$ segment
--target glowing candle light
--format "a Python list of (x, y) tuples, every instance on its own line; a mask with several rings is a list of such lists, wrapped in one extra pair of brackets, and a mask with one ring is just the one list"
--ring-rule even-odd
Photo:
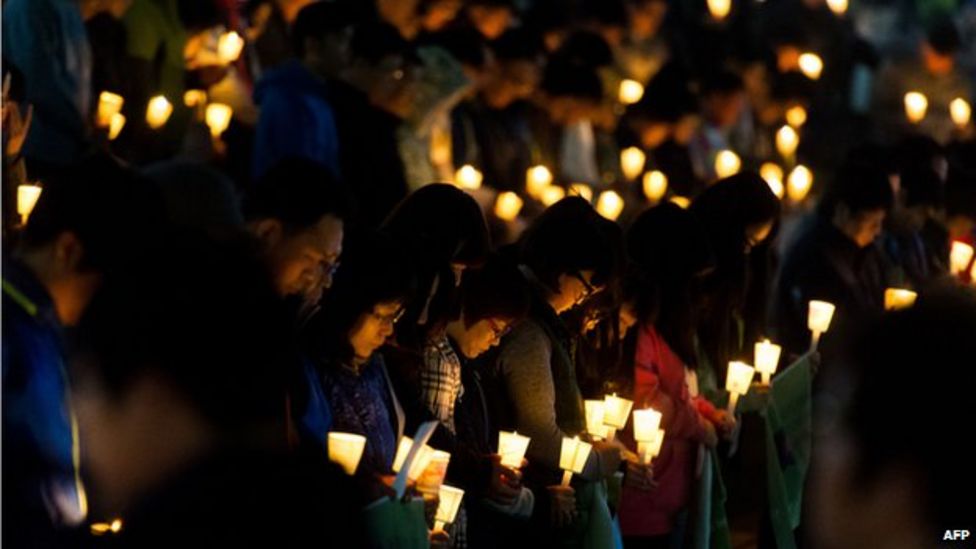
[(217, 51), (219, 61), (223, 64), (228, 64), (232, 63), (238, 59), (244, 46), (244, 40), (236, 31), (231, 31), (222, 34), (218, 40), (218, 46)]
[(443, 530), (444, 526), (454, 522), (464, 495), (464, 490), (445, 485), (440, 487), (439, 494), (439, 502), (435, 517), (435, 521), (434, 530)]
[(781, 346), (772, 343), (767, 339), (761, 342), (757, 342), (754, 347), (754, 352), (755, 368), (761, 375), (761, 380), (763, 385), (769, 385), (771, 377), (777, 369), (782, 350)]
[(799, 63), (800, 71), (808, 78), (812, 80), (818, 80), (824, 68), (822, 59), (816, 54), (808, 52), (800, 55), (798, 62)]
[(36, 205), (42, 192), (42, 187), (35, 184), (20, 184), (17, 189), (17, 213), (20, 215), (22, 224), (26, 224), (29, 217)]
[(102, 91), (99, 96), (99, 101), (97, 110), (96, 123), (98, 127), (109, 127), (114, 115), (119, 114), (124, 103), (124, 99), (120, 95), (106, 91)]
[(950, 114), (953, 121), (959, 128), (964, 128), (969, 124), (971, 117), (971, 106), (964, 98), (957, 98), (950, 102)]
[(190, 108), (194, 108), (201, 106), (207, 102), (207, 92), (199, 89), (186, 90), (183, 97), (184, 105)]
[(605, 400), (584, 400), (587, 428), (587, 432), (598, 440), (606, 438), (609, 428), (604, 425), (605, 409)]
[(328, 441), (329, 459), (334, 462), (340, 465), (348, 475), (354, 475), (361, 459), (366, 443), (366, 438), (361, 435), (349, 433), (335, 432), (328, 433)]
[(618, 99), (620, 103), (627, 105), (637, 103), (642, 97), (644, 93), (644, 88), (641, 83), (630, 79), (625, 79), (620, 82), (618, 90)]
[(844, 15), (848, 8), (849, 0), (826, 0), (828, 6), (831, 11), (835, 14), (839, 16)]
[(553, 176), (551, 172), (547, 167), (541, 165), (537, 165), (527, 169), (526, 184), (526, 191), (529, 196), (537, 199), (541, 196), (542, 190), (552, 184)]
[(660, 426), (662, 415), (661, 413), (651, 408), (633, 411), (634, 427), (634, 439), (639, 442), (649, 442), (653, 441)]
[(146, 121), (150, 128), (157, 129), (165, 125), (172, 113), (173, 107), (171, 103), (162, 95), (157, 95), (150, 99), (147, 106), (146, 115)]
[(648, 441), (638, 441), (638, 452), (641, 462), (648, 465), (653, 459), (659, 455), (665, 436), (665, 430), (658, 428), (652, 440)]
[(783, 179), (784, 175), (783, 170), (780, 166), (774, 163), (768, 162), (760, 166), (760, 175), (766, 182), (777, 197), (781, 199), (783, 198), (785, 191), (783, 183)]
[(518, 195), (510, 191), (499, 193), (495, 203), (494, 212), (497, 217), (505, 221), (514, 221), (517, 217), (523, 206), (523, 201)]
[(591, 187), (584, 183), (575, 183), (570, 185), (569, 194), (572, 195), (578, 196), (584, 199), (588, 202), (592, 202), (593, 196), (593, 192)]
[(124, 126), (126, 122), (125, 116), (120, 113), (115, 113), (112, 117), (109, 126), (109, 135), (108, 133), (109, 140), (114, 140), (118, 137)]
[(742, 362), (734, 361), (729, 363), (726, 384), (726, 389), (730, 394), (728, 409), (729, 413), (734, 413), (739, 396), (747, 393), (755, 373), (754, 368)]
[(91, 533), (97, 536), (106, 534), (110, 532), (115, 534), (121, 531), (123, 524), (122, 519), (116, 518), (110, 523), (92, 523), (90, 527)]
[(802, 165), (798, 165), (789, 173), (786, 192), (791, 201), (797, 203), (803, 201), (809, 193), (813, 182), (813, 174), (809, 169)]
[(835, 310), (835, 306), (829, 302), (814, 300), (809, 302), (808, 321), (808, 329), (812, 332), (811, 346), (811, 350), (816, 350), (820, 336), (828, 330)]
[(776, 146), (779, 153), (785, 158), (792, 158), (798, 148), (799, 142), (799, 136), (795, 130), (789, 125), (784, 125), (776, 132)]
[(643, 191), (648, 200), (655, 203), (660, 201), (666, 194), (668, 187), (668, 180), (665, 174), (658, 170), (654, 170), (645, 174), (643, 178)]
[[(423, 445), (419, 450), (408, 472), (408, 478), (416, 482), (427, 468), (434, 454), (435, 450), (427, 445)], [(414, 441), (409, 437), (401, 437), (392, 468), (394, 472), (399, 472), (408, 455)]]
[(904, 104), (906, 115), (909, 121), (914, 124), (918, 124), (925, 118), (928, 106), (928, 101), (925, 95), (916, 91), (912, 91), (905, 94), (904, 99)]
[(483, 180), (483, 174), (471, 165), (467, 164), (458, 169), (455, 173), (455, 184), (459, 187), (464, 189), (473, 190), (480, 188)]
[(621, 151), (620, 156), (620, 160), (621, 170), (626, 180), (628, 181), (637, 179), (643, 171), (646, 159), (645, 153), (639, 147), (628, 147)]
[(212, 103), (207, 105), (205, 119), (213, 138), (219, 138), (222, 133), (229, 127), (233, 112), (231, 107), (227, 105), (218, 103)]
[(974, 255), (974, 248), (968, 244), (958, 241), (953, 241), (950, 253), (950, 272), (954, 275), (958, 275), (966, 271)]
[(807, 119), (807, 111), (802, 105), (796, 105), (786, 110), (785, 116), (787, 123), (794, 128), (799, 128), (803, 126)]
[(707, 6), (710, 14), (715, 20), (720, 21), (725, 19), (730, 14), (731, 8), (732, 0), (707, 0)]
[(580, 474), (583, 470), (592, 448), (591, 444), (580, 440), (578, 436), (572, 438), (564, 437), (562, 440), (560, 460), (560, 467), (564, 472), (561, 485), (565, 487), (569, 485), (573, 473)]
[(625, 427), (633, 405), (633, 401), (619, 397), (615, 393), (605, 396), (604, 403), (604, 425), (610, 428), (606, 432), (606, 440), (613, 440), (616, 431)]
[(553, 186), (546, 187), (542, 192), (540, 199), (543, 204), (548, 207), (563, 199), (566, 193), (565, 189), (559, 186), (551, 185)]
[(432, 499), (439, 491), (445, 478), (451, 456), (450, 453), (438, 450), (431, 451), (429, 462), (420, 475), (417, 480), (416, 487), (418, 491)]
[(624, 202), (621, 196), (614, 191), (610, 190), (601, 193), (597, 200), (596, 210), (599, 214), (612, 221), (616, 220), (624, 209)]
[(517, 432), (510, 432), (500, 431), (499, 435), (498, 452), (501, 457), (501, 464), (507, 467), (518, 469), (522, 466), (522, 462), (528, 446), (530, 442), (530, 438), (517, 434)]
[(689, 198), (682, 196), (675, 195), (669, 201), (683, 209), (686, 209), (690, 207), (691, 201)]
[(898, 310), (908, 308), (914, 305), (917, 297), (917, 293), (911, 290), (894, 288), (887, 288), (884, 295), (885, 305), (885, 310)]
[(725, 149), (718, 152), (716, 156), (714, 169), (718, 178), (723, 179), (736, 174), (741, 170), (741, 161), (738, 155), (733, 151)]

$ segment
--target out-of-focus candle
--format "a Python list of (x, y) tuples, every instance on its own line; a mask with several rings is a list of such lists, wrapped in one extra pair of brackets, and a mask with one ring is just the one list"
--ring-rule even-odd
[(231, 107), (225, 104), (216, 103), (212, 103), (206, 106), (206, 113), (205, 117), (206, 123), (210, 130), (212, 137), (217, 138), (229, 127), (233, 112)]
[(683, 209), (687, 209), (690, 207), (691, 201), (689, 198), (682, 196), (676, 195), (671, 198), (670, 202), (678, 206)]
[(562, 439), (560, 460), (560, 467), (564, 472), (562, 482), (562, 486), (569, 486), (570, 481), (573, 473), (579, 474), (582, 473), (589, 455), (593, 446), (577, 437), (571, 438), (565, 437)]
[(610, 190), (601, 193), (597, 200), (596, 211), (606, 218), (612, 221), (616, 220), (624, 209), (624, 202), (622, 197), (614, 191)]
[(531, 438), (520, 435), (515, 432), (500, 431), (499, 435), (498, 452), (501, 457), (501, 464), (507, 467), (518, 469), (522, 466), (522, 462)]
[(514, 221), (517, 217), (523, 206), (523, 201), (515, 192), (507, 191), (499, 194), (495, 203), (494, 212), (497, 217), (505, 221)]
[(732, 0), (707, 0), (707, 6), (710, 14), (715, 20), (720, 21), (725, 19), (730, 14), (731, 8)]
[(718, 152), (715, 159), (715, 172), (718, 178), (723, 179), (736, 174), (741, 170), (741, 161), (738, 155), (733, 151), (725, 149)]
[(621, 171), (626, 180), (630, 181), (638, 178), (643, 171), (646, 159), (645, 153), (639, 147), (629, 147), (622, 150), (620, 154), (620, 159)]
[(916, 91), (912, 91), (905, 94), (904, 99), (904, 104), (906, 115), (909, 121), (914, 124), (918, 124), (925, 118), (928, 106), (928, 101), (925, 95)]
[(777, 369), (782, 350), (781, 346), (772, 343), (767, 339), (761, 342), (757, 342), (754, 347), (754, 354), (755, 368), (761, 375), (762, 385), (769, 385), (771, 377)]
[(807, 111), (802, 105), (796, 105), (791, 107), (786, 111), (785, 116), (787, 123), (794, 128), (799, 128), (803, 126), (807, 119)]
[(802, 165), (797, 165), (790, 173), (787, 180), (787, 187), (786, 191), (790, 200), (796, 203), (803, 201), (809, 193), (811, 189), (813, 181), (813, 174), (809, 169)]
[(483, 180), (483, 174), (471, 165), (467, 164), (459, 168), (455, 173), (455, 184), (459, 187), (464, 189), (473, 190), (480, 188)]
[(964, 98), (957, 98), (950, 102), (950, 114), (953, 121), (958, 127), (963, 128), (969, 124), (971, 117), (971, 106)]
[(953, 241), (951, 246), (950, 257), (950, 272), (954, 275), (958, 275), (966, 271), (974, 255), (974, 249), (971, 245), (958, 241)]
[(828, 330), (835, 310), (835, 306), (828, 302), (816, 300), (809, 301), (808, 322), (808, 329), (812, 332), (811, 350), (816, 350), (820, 336)]
[(91, 533), (97, 536), (106, 534), (110, 532), (115, 534), (121, 531), (123, 526), (122, 519), (116, 518), (110, 523), (92, 523), (90, 527)]
[(784, 195), (783, 175), (784, 177), (783, 169), (775, 163), (767, 162), (760, 167), (760, 175), (766, 182), (775, 195), (779, 198), (782, 199)]
[(592, 188), (588, 185), (584, 183), (574, 183), (570, 185), (569, 194), (572, 195), (578, 196), (584, 199), (588, 202), (592, 202), (593, 196), (593, 192)]
[(666, 194), (668, 187), (668, 180), (665, 174), (658, 170), (653, 170), (643, 175), (643, 191), (648, 200), (655, 203), (659, 202)]
[(446, 485), (442, 485), (439, 491), (439, 502), (437, 510), (435, 514), (435, 521), (434, 530), (442, 530), (446, 524), (453, 523), (456, 518), (460, 505), (464, 495), (464, 490)]
[(641, 462), (648, 465), (653, 459), (659, 455), (665, 436), (665, 430), (658, 428), (652, 439), (652, 440), (646, 442), (642, 441), (638, 441), (638, 452)]
[(552, 184), (553, 176), (551, 172), (547, 167), (541, 165), (537, 165), (527, 169), (526, 182), (526, 191), (529, 196), (538, 199), (545, 188)]
[(755, 373), (754, 368), (742, 362), (734, 361), (729, 363), (726, 382), (726, 389), (730, 394), (728, 409), (729, 413), (734, 413), (738, 397), (747, 393)]
[(563, 199), (566, 193), (564, 188), (556, 185), (552, 185), (545, 188), (542, 192), (540, 200), (546, 207), (550, 206)]
[(124, 103), (123, 97), (117, 94), (106, 91), (102, 91), (99, 96), (99, 101), (97, 111), (96, 124), (100, 127), (109, 127), (114, 115), (119, 114)]
[(653, 441), (660, 426), (662, 415), (661, 413), (651, 408), (633, 411), (634, 427), (634, 437), (637, 442), (649, 442)]
[(232, 63), (238, 59), (244, 46), (244, 40), (236, 31), (231, 31), (222, 34), (218, 40), (218, 46), (217, 51), (219, 60), (223, 64), (228, 64)]
[(848, 8), (849, 0), (826, 0), (829, 8), (832, 12), (839, 16), (845, 14)]
[(328, 433), (328, 445), (329, 459), (334, 462), (340, 465), (348, 475), (354, 475), (361, 459), (366, 443), (366, 438), (361, 435), (351, 433), (335, 432)]
[(775, 140), (777, 149), (781, 156), (788, 159), (793, 157), (799, 145), (799, 136), (795, 130), (789, 125), (784, 125), (777, 131)]
[(898, 310), (908, 308), (914, 305), (917, 297), (917, 293), (911, 290), (894, 288), (887, 288), (884, 295), (885, 307), (886, 310)]
[(125, 116), (120, 113), (115, 113), (112, 117), (109, 126), (109, 132), (108, 134), (109, 140), (114, 140), (118, 137), (124, 126), (126, 122)]
[(637, 103), (642, 97), (644, 93), (644, 87), (640, 82), (630, 79), (625, 79), (620, 82), (618, 90), (618, 99), (620, 103), (627, 105)]
[(608, 428), (606, 435), (607, 440), (612, 440), (616, 431), (625, 427), (633, 405), (633, 401), (619, 397), (615, 393), (604, 397), (604, 423)]
[(149, 127), (153, 129), (157, 129), (165, 125), (172, 113), (173, 107), (171, 103), (167, 100), (165, 96), (157, 95), (150, 99), (147, 105), (146, 116), (146, 120)]
[(195, 108), (201, 106), (207, 102), (207, 92), (200, 89), (190, 89), (185, 92), (183, 97), (184, 105), (189, 108)]
[(812, 80), (818, 80), (823, 70), (823, 60), (815, 53), (808, 52), (800, 55), (798, 62), (801, 72), (808, 78)]
[(28, 219), (36, 204), (43, 190), (41, 186), (34, 184), (20, 184), (17, 189), (17, 213), (20, 215), (22, 224), (26, 224)]
[(607, 428), (604, 424), (605, 410), (605, 400), (584, 400), (587, 428), (587, 432), (598, 439), (606, 438), (607, 434)]

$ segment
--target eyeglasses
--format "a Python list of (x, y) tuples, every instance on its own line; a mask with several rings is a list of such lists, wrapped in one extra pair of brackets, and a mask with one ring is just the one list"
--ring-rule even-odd
[(493, 319), (488, 319), (487, 321), (490, 329), (491, 329), (496, 340), (500, 340), (511, 331), (512, 324), (503, 325)]
[(579, 298), (577, 302), (579, 303), (584, 301), (593, 295), (599, 292), (599, 288), (594, 287), (590, 282), (588, 282), (581, 272), (577, 271), (572, 274), (572, 276), (579, 280), (582, 285), (584, 289), (584, 294)]
[(396, 325), (398, 321), (402, 318), (405, 312), (405, 308), (400, 308), (394, 313), (387, 315), (381, 315), (375, 312), (376, 311), (371, 311), (369, 314), (380, 323), (392, 325)]

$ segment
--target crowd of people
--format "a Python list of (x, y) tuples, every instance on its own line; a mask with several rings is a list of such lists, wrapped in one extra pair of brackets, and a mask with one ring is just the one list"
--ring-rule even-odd
[[(710, 0), (696, 3), (651, 0), (3, 0), (3, 131), (2, 542), (12, 547), (167, 547), (189, 545), (260, 547), (933, 547), (949, 532), (976, 530), (970, 499), (976, 488), (965, 432), (976, 326), (976, 130), (969, 107), (976, 98), (976, 3), (970, 1)], [(730, 394), (737, 362), (756, 363), (755, 343), (780, 344), (773, 379)], [(633, 420), (610, 421), (611, 401), (658, 413), (660, 434), (653, 451)], [(817, 300), (834, 306), (829, 330), (813, 327), (808, 311)], [(769, 495), (790, 466), (791, 504)], [(529, 437), (514, 463), (500, 437)], [(786, 410), (776, 391), (787, 385), (799, 395)]]

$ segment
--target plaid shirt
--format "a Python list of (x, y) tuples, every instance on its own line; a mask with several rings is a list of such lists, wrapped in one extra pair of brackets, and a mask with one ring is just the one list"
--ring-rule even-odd
[(463, 387), (461, 381), (461, 362), (446, 336), (442, 336), (426, 343), (423, 352), (424, 365), (420, 373), (420, 379), (423, 402), (440, 423), (452, 433), (455, 433), (454, 414), (455, 404), (463, 393)]

